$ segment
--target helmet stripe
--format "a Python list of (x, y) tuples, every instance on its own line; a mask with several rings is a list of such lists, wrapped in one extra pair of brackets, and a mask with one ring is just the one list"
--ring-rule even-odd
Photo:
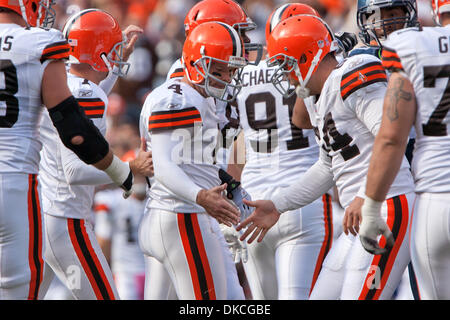
[(63, 34), (66, 39), (68, 38), (68, 35), (71, 29), (73, 24), (82, 16), (87, 13), (94, 11), (102, 11), (98, 9), (85, 9), (87, 10), (83, 10), (71, 16), (67, 22), (66, 23), (63, 29)]
[(241, 39), (239, 35), (235, 29), (226, 24), (219, 22), (218, 23), (222, 25), (223, 25), (230, 35), (233, 45), (233, 50), (232, 55), (235, 56), (241, 57), (243, 52), (241, 43)]
[(285, 4), (276, 9), (276, 10), (272, 16), (270, 24), (270, 28), (269, 32), (271, 33), (274, 28), (281, 20), (282, 15), (286, 9), (290, 6), (290, 3), (286, 3), (288, 4)]

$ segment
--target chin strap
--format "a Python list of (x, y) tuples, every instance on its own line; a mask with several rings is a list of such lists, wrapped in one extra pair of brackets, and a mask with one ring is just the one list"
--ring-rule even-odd
[(320, 57), (323, 51), (322, 49), (319, 49), (317, 53), (311, 63), (310, 67), (306, 76), (303, 80), (297, 61), (294, 67), (294, 70), (297, 77), (299, 81), (299, 85), (297, 86), (296, 87), (295, 91), (298, 97), (304, 99), (310, 96), (310, 91), (306, 86), (311, 76), (313, 71), (318, 64), (320, 59)]
[(108, 69), (109, 73), (112, 73), (113, 70), (112, 67), (105, 54), (101, 54), (101, 57)]

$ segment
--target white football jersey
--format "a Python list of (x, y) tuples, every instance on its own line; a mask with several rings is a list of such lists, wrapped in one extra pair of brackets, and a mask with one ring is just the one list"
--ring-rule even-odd
[[(41, 123), (41, 135), (43, 144), (39, 174), (42, 187), (42, 204), (44, 212), (48, 214), (69, 218), (80, 219), (87, 219), (92, 222), (91, 206), (93, 201), (95, 185), (70, 185), (66, 180), (63, 161), (61, 155), (63, 149), (67, 150), (61, 141), (55, 128), (52, 123), (48, 113), (44, 113)], [(88, 118), (90, 118), (104, 136), (106, 130), (106, 112), (108, 100), (106, 95), (101, 88), (91, 81), (75, 76), (69, 73), (68, 76), (68, 85), (73, 95), (76, 99)]]
[[(216, 99), (215, 100), (219, 122), (220, 136), (218, 142), (218, 146), (216, 149), (216, 162), (224, 171), (226, 169), (230, 155), (231, 147), (235, 139), (240, 134), (239, 115), (236, 100), (231, 102), (227, 102)], [(181, 59), (177, 59), (172, 65), (167, 75), (166, 80), (177, 78), (182, 78), (184, 75), (184, 71)]]
[[(372, 152), (372, 147), (381, 122), (384, 97), (387, 85), (387, 77), (380, 60), (372, 55), (362, 54), (347, 58), (333, 70), (324, 84), (319, 98), (316, 103), (316, 120), (321, 147), (325, 149), (331, 159), (331, 168), (339, 194), (339, 198), (343, 207), (347, 207), (356, 195), (363, 196), (365, 181)], [(413, 191), (413, 182), (406, 157), (404, 157), (400, 170), (388, 193), (387, 198)]]
[[(219, 119), (214, 98), (204, 98), (194, 88), (174, 77), (155, 89), (147, 97), (141, 112), (141, 127), (146, 126), (144, 137), (149, 144), (153, 132), (166, 129), (172, 130), (173, 140), (179, 142), (180, 146), (174, 160), (193, 182), (202, 188), (209, 189), (221, 184), (218, 174), (219, 167), (215, 163), (214, 155), (219, 131), (218, 127)], [(177, 212), (204, 212), (204, 208), (194, 203), (189, 202), (173, 193), (155, 178), (149, 193), (150, 199), (146, 205), (150, 208), (154, 208)]]
[(383, 65), (389, 70), (395, 69), (402, 70), (408, 77), (413, 85), (417, 103), (417, 110), (415, 126), (416, 137), (412, 167), (416, 187), (415, 192), (430, 192), (435, 193), (450, 192), (450, 116), (449, 111), (450, 103), (450, 26), (444, 27), (425, 27), (421, 30), (417, 28), (410, 28), (395, 32), (390, 35), (383, 51)]
[(47, 31), (39, 28), (26, 28), (13, 24), (0, 24), (0, 31), (0, 145), (0, 173), (15, 172), (37, 174), (39, 165), (39, 154), (41, 147), (38, 127), (43, 109), (41, 97), (41, 84), (44, 71), (49, 62), (55, 59), (68, 59), (69, 46), (60, 31), (52, 29)]
[(111, 268), (113, 273), (122, 272), (139, 273), (145, 270), (143, 253), (140, 249), (138, 241), (138, 228), (144, 212), (145, 205), (145, 201), (141, 201), (132, 196), (127, 199), (123, 198), (121, 189), (114, 189), (112, 190), (105, 190), (97, 192), (94, 199), (95, 225), (95, 233), (100, 237), (111, 240)]
[(238, 107), (241, 126), (244, 130), (246, 153), (246, 163), (242, 175), (243, 186), (250, 194), (257, 190), (259, 194), (262, 187), (269, 190), (275, 187), (284, 187), (289, 185), (318, 160), (319, 149), (314, 136), (314, 131), (298, 129), (291, 121), (293, 111), (296, 98), (295, 94), (289, 98), (285, 98), (274, 88), (271, 79), (276, 67), (268, 67), (266, 61), (262, 60), (258, 66), (250, 65), (244, 68), (242, 75), (243, 87), (236, 100)]

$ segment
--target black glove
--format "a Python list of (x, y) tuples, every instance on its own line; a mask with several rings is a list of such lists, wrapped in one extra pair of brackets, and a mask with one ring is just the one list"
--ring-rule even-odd
[(358, 43), (357, 37), (354, 33), (344, 32), (343, 33), (342, 31), (335, 34), (335, 37), (337, 41), (340, 48), (344, 54), (345, 57)]
[(239, 187), (241, 183), (238, 181), (234, 180), (234, 178), (229, 174), (225, 171), (221, 169), (219, 169), (219, 177), (221, 181), (222, 185), (223, 183), (227, 183), (227, 196), (231, 201), (233, 198), (233, 191)]

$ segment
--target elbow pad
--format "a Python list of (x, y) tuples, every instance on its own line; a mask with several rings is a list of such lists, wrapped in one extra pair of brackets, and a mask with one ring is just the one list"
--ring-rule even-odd
[[(93, 164), (103, 159), (107, 154), (109, 150), (109, 146), (107, 142), (96, 126), (86, 116), (79, 106), (76, 100), (73, 96), (69, 97), (56, 106), (48, 110), (52, 121), (57, 130), (63, 144), (77, 155), (81, 160), (87, 164)], [(76, 136), (83, 136), (84, 142), (78, 145), (71, 144), (71, 139)]]

